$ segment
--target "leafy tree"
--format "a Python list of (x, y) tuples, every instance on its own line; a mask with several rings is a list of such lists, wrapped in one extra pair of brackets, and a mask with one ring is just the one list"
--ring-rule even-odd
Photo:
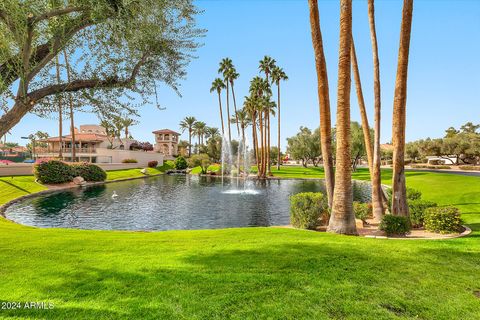
[[(27, 113), (32, 112), (42, 116), (51, 113), (55, 96), (71, 93), (77, 105), (88, 106), (88, 110), (99, 113), (119, 114), (122, 109), (134, 114), (136, 107), (128, 97), (139, 95), (146, 102), (153, 93), (156, 80), (162, 81), (177, 92), (178, 80), (185, 76), (185, 69), (198, 45), (197, 40), (205, 31), (195, 28), (195, 17), (198, 12), (191, 0), (177, 1), (162, 1), (146, 0), (130, 1), (100, 0), (50, 1), (44, 0), (32, 1), (4, 0), (0, 3), (0, 32), (2, 39), (0, 50), (0, 99), (12, 105), (0, 119), (0, 137), (21, 120)], [(64, 49), (75, 54), (76, 61), (70, 61), (71, 81), (58, 83), (54, 77), (55, 57)]]
[(202, 174), (206, 174), (209, 166), (211, 165), (211, 161), (208, 155), (206, 154), (195, 154), (188, 159), (188, 166), (191, 168), (198, 167), (198, 165), (201, 169)]
[(301, 160), (303, 166), (307, 167), (308, 162), (311, 161), (314, 166), (317, 166), (321, 156), (320, 144), (318, 143), (319, 139), (319, 131), (318, 129), (313, 132), (309, 129), (305, 127), (300, 127), (300, 132), (293, 137), (287, 139), (288, 146), (287, 147), (287, 151), (294, 159)]

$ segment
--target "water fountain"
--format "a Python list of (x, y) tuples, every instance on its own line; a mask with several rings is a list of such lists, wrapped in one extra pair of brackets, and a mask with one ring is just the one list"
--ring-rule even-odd
[[(230, 183), (230, 189), (226, 190), (224, 189), (222, 193), (231, 194), (257, 194), (260, 192), (254, 189), (248, 180), (250, 173), (250, 153), (248, 141), (246, 138), (240, 141), (236, 154), (235, 153), (230, 142), (227, 137), (223, 136), (222, 139), (221, 168), (222, 187), (225, 187), (224, 180), (228, 176)], [(243, 188), (239, 187), (241, 182), (243, 182)]]

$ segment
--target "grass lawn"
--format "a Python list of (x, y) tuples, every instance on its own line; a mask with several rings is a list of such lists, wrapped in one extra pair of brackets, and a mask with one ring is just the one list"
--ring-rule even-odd
[[(54, 310), (0, 310), (0, 318), (95, 319), (281, 319), (480, 319), (480, 299), (475, 294), (480, 288), (480, 178), (428, 172), (407, 172), (407, 184), (424, 192), (422, 197), (444, 204), (453, 204), (462, 209), (465, 220), (475, 231), (471, 236), (452, 240), (380, 240), (278, 228), (255, 228), (191, 231), (143, 232), (85, 231), (62, 229), (36, 229), (0, 220), (0, 295), (2, 301), (47, 301), (55, 304)], [(305, 168), (286, 168), (274, 174), (293, 177)], [(368, 179), (367, 171), (360, 169), (354, 176), (358, 179)], [(322, 170), (310, 169), (307, 176), (320, 178)], [(387, 184), (391, 172), (385, 169), (383, 176)]]

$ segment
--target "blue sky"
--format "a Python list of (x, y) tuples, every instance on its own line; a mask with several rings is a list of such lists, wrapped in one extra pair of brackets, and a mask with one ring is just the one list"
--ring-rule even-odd
[[(224, 57), (231, 57), (240, 75), (235, 87), (240, 104), (247, 93), (250, 79), (258, 74), (258, 61), (265, 55), (271, 55), (286, 72), (290, 79), (282, 85), (282, 149), (286, 146), (285, 138), (294, 135), (300, 126), (315, 128), (319, 123), (315, 68), (311, 41), (307, 1), (297, 0), (220, 1), (199, 0), (195, 2), (204, 12), (198, 19), (199, 26), (209, 30), (203, 39), (204, 45), (197, 53), (198, 58), (189, 65), (187, 79), (181, 83), (181, 99), (169, 88), (159, 84), (159, 102), (167, 110), (161, 111), (148, 104), (141, 109), (140, 124), (131, 129), (135, 138), (144, 141), (153, 141), (152, 130), (167, 128), (178, 130), (178, 123), (184, 116), (194, 116), (212, 126), (220, 127), (217, 97), (209, 92), (212, 80), (217, 76), (218, 63)], [(414, 7), (408, 85), (407, 114), (407, 141), (428, 137), (441, 137), (448, 126), (458, 127), (467, 121), (480, 122), (480, 1), (440, 1), (416, 0)], [(380, 1), (376, 0), (376, 21), (379, 50), (382, 90), (382, 142), (390, 141), (393, 96), (402, 5), (402, 1)], [(365, 99), (370, 119), (373, 122), (373, 98), (372, 61), (367, 9), (367, 1), (358, 0), (353, 3), (353, 28)], [(335, 117), (339, 24), (339, 3), (333, 1), (319, 1), (320, 17), (329, 78), (332, 113)], [(21, 142), (20, 137), (37, 130), (47, 131), (51, 135), (56, 135), (57, 122), (28, 115), (13, 130), (7, 140)], [(97, 123), (97, 117), (91, 114), (77, 114), (76, 124)], [(360, 121), (355, 93), (352, 85), (352, 120)], [(276, 123), (272, 128), (272, 133), (276, 131)], [(276, 134), (271, 138), (276, 141)]]

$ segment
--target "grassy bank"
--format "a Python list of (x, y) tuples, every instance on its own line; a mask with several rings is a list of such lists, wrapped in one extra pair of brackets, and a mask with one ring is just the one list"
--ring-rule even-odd
[[(3, 301), (47, 301), (55, 304), (53, 310), (0, 310), (0, 318), (103, 319), (313, 319), (478, 319), (480, 299), (475, 295), (480, 289), (480, 178), (428, 172), (407, 172), (407, 184), (422, 191), (425, 199), (460, 207), (466, 220), (475, 232), (469, 237), (449, 240), (417, 241), (368, 239), (289, 229), (253, 228), (197, 231), (133, 232), (87, 231), (61, 229), (41, 229), (26, 227), (0, 219), (0, 293)], [(274, 174), (291, 177), (304, 168), (285, 168)], [(362, 169), (354, 175), (356, 179), (368, 179), (368, 173)], [(321, 170), (312, 169), (305, 176), (322, 177)], [(384, 182), (388, 184), (391, 172), (383, 171)]]

